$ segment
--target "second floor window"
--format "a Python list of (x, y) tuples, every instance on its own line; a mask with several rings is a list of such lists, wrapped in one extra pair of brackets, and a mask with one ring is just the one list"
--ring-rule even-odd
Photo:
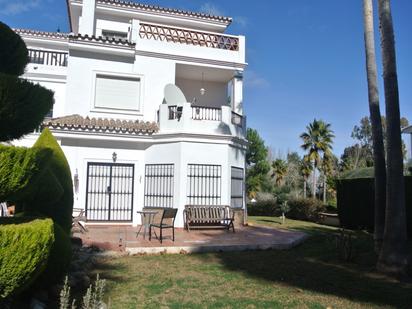
[(96, 75), (95, 90), (95, 102), (94, 107), (98, 109), (114, 109), (130, 111), (140, 111), (140, 92), (141, 80), (137, 77), (126, 77), (98, 74)]

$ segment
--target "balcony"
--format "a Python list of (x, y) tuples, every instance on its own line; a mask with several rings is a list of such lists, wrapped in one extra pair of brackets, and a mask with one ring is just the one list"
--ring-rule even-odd
[(240, 138), (244, 138), (246, 130), (246, 121), (245, 117), (237, 113), (233, 112), (229, 106), (221, 106), (220, 108), (203, 106), (193, 106), (190, 102), (177, 105), (172, 105), (162, 104), (159, 109), (158, 118), (160, 133), (179, 133), (177, 132), (204, 134), (212, 134), (236, 136)]
[(29, 62), (33, 64), (37, 64), (51, 66), (66, 67), (67, 65), (68, 53), (66, 52), (60, 52), (44, 50), (28, 49)]

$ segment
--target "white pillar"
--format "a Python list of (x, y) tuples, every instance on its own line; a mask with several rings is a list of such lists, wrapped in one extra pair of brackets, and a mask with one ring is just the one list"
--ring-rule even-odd
[(130, 41), (133, 43), (137, 43), (137, 41), (139, 37), (139, 32), (140, 24), (139, 20), (135, 19), (132, 19), (131, 22), (130, 37)]
[(87, 34), (88, 36), (94, 35), (95, 23), (95, 0), (83, 0), (82, 13), (79, 24), (79, 33), (83, 35)]
[(243, 71), (238, 71), (233, 78), (233, 108), (234, 112), (239, 113), (237, 114), (243, 115)]

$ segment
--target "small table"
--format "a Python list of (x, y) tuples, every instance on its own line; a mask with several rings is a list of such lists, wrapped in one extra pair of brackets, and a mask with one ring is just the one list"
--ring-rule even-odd
[(153, 222), (154, 217), (158, 212), (159, 211), (149, 210), (144, 210), (140, 211), (137, 211), (137, 213), (141, 215), (141, 219), (142, 223), (136, 236), (137, 238), (139, 234), (143, 226), (144, 226), (143, 237), (145, 239), (146, 234), (149, 230), (150, 226)]

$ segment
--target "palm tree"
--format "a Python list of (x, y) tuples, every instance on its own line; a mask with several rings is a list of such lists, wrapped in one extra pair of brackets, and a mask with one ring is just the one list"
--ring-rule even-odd
[(304, 181), (303, 196), (305, 199), (307, 196), (307, 181), (312, 172), (312, 166), (310, 161), (307, 156), (304, 156), (303, 160), (301, 162), (300, 168), (300, 172), (302, 176)]
[(324, 152), (322, 160), (321, 168), (323, 176), (323, 200), (324, 204), (326, 204), (327, 190), (327, 183), (326, 181), (328, 176), (332, 173), (333, 167), (333, 155), (330, 150), (329, 148), (328, 150)]
[(313, 197), (316, 197), (316, 171), (321, 161), (321, 154), (332, 150), (332, 146), (334, 135), (331, 129), (331, 124), (328, 124), (321, 120), (315, 120), (306, 127), (307, 131), (301, 134), (300, 137), (303, 141), (303, 144), (301, 146), (304, 150), (308, 152), (307, 155), (308, 160), (312, 163), (313, 177), (313, 189), (312, 193)]
[(277, 159), (272, 162), (272, 166), (273, 172), (272, 177), (275, 177), (275, 182), (277, 186), (280, 186), (282, 182), (282, 181), (285, 176), (287, 172), (287, 164), (284, 160), (280, 159)]
[(386, 203), (385, 226), (382, 247), (377, 266), (379, 270), (399, 274), (404, 274), (407, 266), (407, 240), (405, 210), (405, 191), (403, 173), (402, 140), (401, 142), (399, 99), (397, 74), (394, 35), (390, 4), (390, 0), (379, 0), (378, 3), (380, 26), (384, 86), (386, 111), (387, 162)]
[(379, 96), (377, 80), (377, 72), (375, 52), (374, 27), (373, 18), (373, 9), (372, 0), (364, 0), (364, 25), (365, 31), (364, 35), (366, 59), (366, 64), (368, 87), (369, 107), (372, 132), (374, 166), (375, 184), (375, 204), (374, 233), (375, 251), (379, 254), (382, 244), (385, 222), (386, 188), (386, 171), (382, 124), (382, 119), (379, 104)]

